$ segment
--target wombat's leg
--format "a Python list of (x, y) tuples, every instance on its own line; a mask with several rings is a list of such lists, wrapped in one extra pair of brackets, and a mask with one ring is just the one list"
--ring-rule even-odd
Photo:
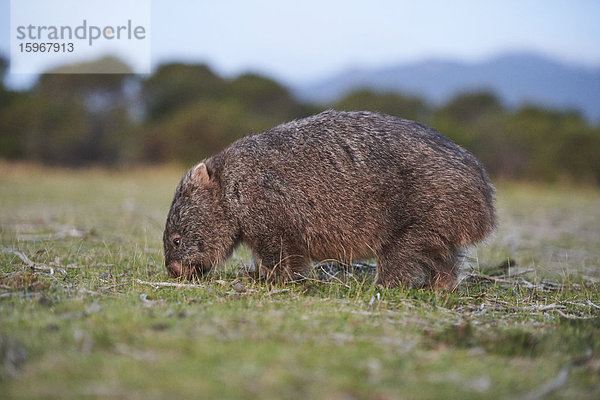
[(405, 286), (416, 287), (431, 287), (436, 290), (445, 289), (453, 289), (456, 285), (456, 281), (458, 274), (458, 268), (461, 257), (460, 249), (448, 249), (438, 237), (417, 232), (409, 232), (396, 242), (384, 247), (378, 254), (377, 277), (377, 283), (387, 287)]
[(384, 247), (377, 255), (377, 274), (375, 283), (379, 284), (385, 287), (396, 287), (400, 286), (409, 287), (422, 287), (428, 284), (431, 278), (431, 272), (426, 269), (426, 267), (419, 262), (422, 257), (421, 250), (407, 245), (400, 242), (396, 242)]
[(257, 264), (259, 276), (269, 281), (293, 281), (299, 279), (310, 261), (305, 253), (291, 245), (282, 245), (280, 246), (260, 246), (255, 252), (258, 263)]
[(436, 263), (437, 268), (432, 277), (430, 285), (433, 289), (438, 290), (444, 289), (451, 290), (455, 289), (458, 283), (457, 279), (461, 262), (464, 256), (464, 252), (462, 248), (451, 249), (448, 255), (441, 256), (441, 259)]

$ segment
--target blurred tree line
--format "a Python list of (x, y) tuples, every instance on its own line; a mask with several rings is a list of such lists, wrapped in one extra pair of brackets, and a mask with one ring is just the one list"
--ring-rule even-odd
[[(563, 180), (600, 184), (600, 126), (590, 124), (580, 114), (570, 111), (550, 110), (532, 105), (515, 110), (508, 109), (491, 93), (483, 92), (462, 94), (440, 107), (433, 107), (420, 98), (359, 89), (333, 104), (304, 104), (296, 100), (285, 87), (273, 80), (254, 74), (244, 74), (232, 79), (224, 79), (206, 66), (174, 63), (160, 66), (153, 75), (143, 78), (130, 74), (44, 74), (28, 92), (13, 92), (4, 87), (0, 80), (0, 158), (12, 160), (28, 160), (49, 164), (73, 166), (94, 165), (119, 166), (136, 163), (195, 162), (220, 150), (239, 137), (260, 132), (279, 123), (313, 114), (327, 108), (342, 110), (373, 110), (418, 121), (431, 125), (478, 156), (495, 178), (554, 181)], [(96, 61), (122, 69), (119, 60), (106, 58)], [(0, 73), (3, 77), (8, 64), (0, 58)], [(72, 66), (56, 72), (78, 72), (77, 66)]]

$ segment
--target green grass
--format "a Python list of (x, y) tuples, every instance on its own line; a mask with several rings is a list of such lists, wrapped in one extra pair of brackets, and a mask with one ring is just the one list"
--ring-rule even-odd
[[(0, 173), (0, 398), (120, 398), (315, 399), (478, 398), (600, 398), (600, 308), (600, 193), (599, 189), (508, 184), (498, 185), (499, 231), (488, 243), (479, 247), (469, 260), (474, 272), (454, 293), (422, 290), (385, 290), (371, 284), (370, 276), (349, 277), (343, 281), (322, 282), (316, 275), (302, 284), (271, 286), (237, 274), (239, 265), (249, 262), (249, 251), (241, 247), (227, 265), (194, 288), (154, 287), (137, 281), (170, 282), (162, 265), (162, 229), (172, 194), (183, 171), (173, 168), (152, 168), (121, 172), (96, 170), (72, 171), (3, 164)], [(511, 258), (511, 274), (532, 271), (513, 278), (497, 266)], [(21, 253), (43, 268), (32, 270), (13, 250)]]

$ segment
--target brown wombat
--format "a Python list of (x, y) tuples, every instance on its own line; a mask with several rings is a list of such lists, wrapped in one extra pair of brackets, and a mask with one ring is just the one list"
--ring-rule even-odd
[(347, 112), (327, 111), (317, 115), (283, 124), (262, 133), (240, 139), (221, 152), (201, 162), (186, 173), (176, 190), (167, 220), (163, 239), (166, 266), (171, 276), (188, 278), (205, 272), (227, 259), (236, 245), (243, 242), (252, 249), (261, 276), (286, 280), (297, 279), (313, 260), (335, 259), (348, 261), (377, 256), (377, 282), (387, 287), (402, 286), (445, 288), (455, 287), (463, 247), (482, 241), (495, 227), (494, 190), (483, 167), (473, 155), (433, 129), (418, 123), (391, 116), (368, 112)]

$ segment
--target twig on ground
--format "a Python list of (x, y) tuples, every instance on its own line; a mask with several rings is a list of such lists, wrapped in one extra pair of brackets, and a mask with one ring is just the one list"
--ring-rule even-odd
[(600, 309), (600, 306), (599, 306), (592, 302), (588, 299), (586, 299), (586, 303), (575, 302), (571, 301), (566, 301), (563, 303), (572, 305), (583, 308), (591, 308), (589, 307)]
[(130, 357), (138, 361), (144, 361), (155, 362), (157, 357), (153, 351), (145, 351), (133, 348), (126, 345), (119, 343), (115, 345), (114, 349), (116, 353), (121, 355)]
[(321, 271), (325, 273), (330, 279), (335, 280), (345, 287), (348, 288), (350, 288), (350, 286), (346, 284), (340, 279), (336, 276), (330, 273), (323, 268), (321, 268)]
[(537, 389), (523, 397), (524, 399), (528, 400), (532, 400), (544, 398), (553, 392), (559, 389), (567, 383), (567, 381), (570, 369), (568, 365), (561, 369), (556, 377), (550, 381), (544, 384)]
[(295, 275), (299, 277), (301, 279), (291, 281), (288, 283), (298, 283), (304, 281), (302, 280), (306, 280), (324, 284), (331, 285), (336, 285), (337, 283), (325, 281), (313, 278), (303, 275), (299, 273), (295, 273)]
[(34, 264), (36, 265), (31, 265), (30, 268), (39, 271), (47, 271), (50, 275), (54, 275), (55, 271), (60, 273), (64, 275), (68, 274), (67, 273), (65, 269), (58, 267), (52, 267), (41, 264)]
[(586, 301), (588, 305), (589, 305), (597, 309), (600, 309), (600, 306), (594, 303), (589, 299), (586, 300)]
[(98, 287), (97, 290), (103, 291), (113, 289), (117, 287), (124, 286), (130, 284), (130, 282), (123, 282), (125, 283), (121, 283), (108, 286)]
[(116, 266), (114, 265), (116, 264), (106, 263), (98, 262), (100, 263), (94, 263), (89, 265), (89, 267), (104, 267), (108, 268)]
[(88, 289), (87, 288), (80, 287), (77, 291), (78, 293), (82, 293), (92, 295), (99, 295), (99, 293)]
[(172, 282), (154, 282), (144, 281), (139, 279), (135, 279), (135, 282), (139, 283), (139, 284), (152, 286), (157, 287), (165, 287), (188, 288), (206, 288), (206, 286), (201, 284), (188, 284)]
[(579, 316), (571, 314), (567, 314), (560, 310), (561, 309), (556, 309), (556, 312), (562, 316), (563, 317), (569, 319), (580, 319), (582, 320), (595, 318), (597, 317), (589, 316)]
[(142, 294), (140, 294), (139, 298), (145, 305), (150, 306), (157, 304), (165, 303), (164, 302), (164, 300), (158, 300), (148, 299), (148, 295), (144, 293)]
[(522, 278), (518, 280), (519, 285), (520, 284), (522, 284), (528, 288), (534, 288), (537, 286)]
[(11, 248), (9, 247), (2, 247), (2, 250), (7, 253), (15, 255), (20, 258), (23, 262), (29, 266), (33, 266), (36, 264), (31, 260), (26, 256), (26, 255), (19, 251)]
[(532, 272), (536, 272), (534, 268), (531, 268), (520, 271), (517, 271), (513, 273), (504, 274), (497, 277), (500, 278), (515, 278), (520, 276), (525, 275)]
[(263, 297), (270, 296), (272, 295), (281, 293), (290, 291), (290, 289), (286, 288), (282, 289), (278, 289), (270, 291), (264, 294), (263, 293)]
[(504, 283), (512, 283), (509, 280), (502, 278), (491, 276), (485, 275), (472, 271), (468, 273), (467, 277), (473, 278), (481, 280), (485, 280), (493, 282)]
[(62, 274), (67, 274), (66, 270), (62, 268), (58, 267), (52, 267), (44, 265), (45, 264), (36, 263), (30, 259), (26, 255), (19, 251), (9, 247), (0, 247), (4, 252), (8, 254), (12, 254), (16, 256), (23, 261), (26, 265), (35, 270), (42, 271), (47, 271), (50, 275), (54, 275), (55, 270), (56, 271)]
[(553, 304), (527, 307), (522, 307), (523, 310), (542, 311), (552, 310), (557, 309), (555, 310), (562, 309), (566, 309), (566, 306), (557, 304)]
[(467, 274), (467, 277), (494, 282), (503, 283), (518, 283), (523, 284), (529, 287), (534, 287), (535, 285), (523, 279), (517, 280), (512, 281), (511, 279), (516, 278), (521, 276), (535, 271), (535, 269), (532, 268), (521, 271), (518, 271), (514, 273), (500, 275), (498, 276), (493, 276), (482, 274), (478, 272), (472, 271)]

